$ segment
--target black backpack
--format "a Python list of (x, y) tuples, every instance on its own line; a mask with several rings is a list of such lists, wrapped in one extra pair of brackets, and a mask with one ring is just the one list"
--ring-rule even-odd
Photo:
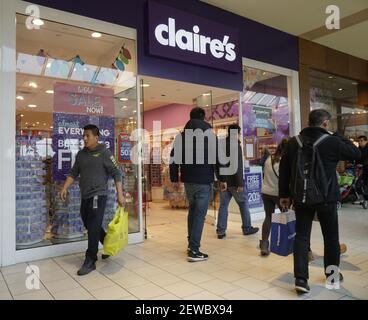
[(295, 203), (303, 204), (309, 206), (325, 203), (327, 199), (329, 185), (317, 146), (329, 136), (328, 134), (324, 134), (313, 143), (309, 140), (300, 136), (295, 137), (298, 143), (298, 149), (296, 158), (293, 169), (294, 178), (292, 184), (292, 198)]

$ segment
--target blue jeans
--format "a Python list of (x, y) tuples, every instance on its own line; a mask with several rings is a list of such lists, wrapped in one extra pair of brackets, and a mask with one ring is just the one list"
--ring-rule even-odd
[(185, 189), (187, 198), (189, 203), (188, 224), (188, 231), (189, 249), (195, 252), (199, 252), (201, 238), (203, 230), (205, 218), (206, 216), (210, 200), (211, 191), (212, 189), (210, 184), (202, 185), (201, 184), (185, 183)]
[(249, 231), (251, 227), (251, 221), (250, 212), (248, 206), (247, 200), (244, 192), (237, 192), (237, 187), (229, 187), (226, 191), (220, 193), (220, 205), (218, 215), (217, 230), (217, 234), (221, 235), (225, 234), (227, 228), (228, 212), (228, 206), (233, 196), (239, 207), (242, 221), (242, 227), (243, 233)]

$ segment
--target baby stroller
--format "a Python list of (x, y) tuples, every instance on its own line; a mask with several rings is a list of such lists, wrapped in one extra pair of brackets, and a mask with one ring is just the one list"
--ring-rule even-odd
[(360, 166), (355, 167), (357, 168), (351, 168), (346, 171), (343, 175), (339, 176), (338, 180), (340, 188), (341, 202), (338, 207), (340, 208), (343, 203), (349, 203), (362, 205), (363, 208), (366, 209), (368, 208), (368, 201), (364, 199), (363, 195), (367, 192), (366, 187), (363, 180), (362, 174), (362, 170)]

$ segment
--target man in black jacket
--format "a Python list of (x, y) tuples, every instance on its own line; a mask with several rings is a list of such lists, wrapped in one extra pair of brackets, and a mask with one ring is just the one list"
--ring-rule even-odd
[[(220, 205), (218, 213), (217, 226), (217, 234), (219, 239), (225, 238), (226, 234), (228, 215), (228, 206), (233, 196), (239, 207), (242, 221), (242, 230), (244, 235), (250, 235), (258, 232), (259, 228), (253, 227), (251, 225), (251, 219), (246, 196), (244, 193), (244, 184), (243, 161), (243, 155), (241, 145), (239, 140), (240, 128), (237, 124), (233, 124), (228, 127), (228, 135), (225, 140), (226, 156), (230, 157), (227, 166), (233, 165), (236, 166), (236, 173), (232, 175), (223, 176), (227, 184), (227, 190), (220, 192)], [(231, 139), (236, 139), (237, 152), (230, 152), (231, 144)], [(235, 132), (235, 135), (231, 134)]]
[(362, 175), (363, 187), (363, 192), (364, 200), (367, 201), (368, 199), (368, 140), (367, 136), (358, 136), (359, 148), (361, 152), (361, 157), (357, 162), (357, 163), (362, 165), (363, 169)]
[[(310, 237), (313, 218), (316, 212), (317, 213), (324, 239), (324, 262), (325, 274), (328, 281), (333, 274), (336, 282), (330, 281), (336, 285), (338, 281), (342, 281), (342, 274), (337, 272), (340, 262), (340, 252), (338, 226), (337, 206), (337, 202), (340, 198), (339, 186), (337, 181), (336, 168), (338, 161), (343, 160), (356, 160), (360, 158), (360, 151), (353, 143), (344, 137), (336, 133), (332, 134), (328, 131), (331, 115), (326, 111), (322, 109), (318, 109), (312, 111), (309, 115), (309, 127), (305, 128), (300, 134), (303, 141), (314, 143), (324, 134), (331, 135), (321, 142), (317, 147), (323, 166), (326, 178), (329, 178), (327, 197), (323, 203), (317, 205), (309, 206), (299, 203), (294, 203), (296, 218), (296, 233), (294, 245), (294, 266), (295, 288), (298, 292), (305, 293), (310, 291), (308, 284), (308, 249), (310, 245)], [(280, 164), (279, 191), (281, 207), (288, 208), (290, 203), (291, 189), (291, 183), (294, 179), (296, 173), (291, 170), (294, 166), (297, 157), (298, 145), (296, 138), (294, 137), (289, 142), (286, 153), (282, 158)]]
[[(191, 110), (190, 117), (190, 121), (185, 125), (184, 132), (178, 135), (175, 140), (173, 148), (171, 152), (170, 167), (170, 180), (177, 186), (179, 180), (185, 184), (185, 190), (187, 198), (189, 202), (188, 225), (188, 239), (189, 243), (188, 250), (188, 261), (193, 262), (207, 260), (208, 255), (199, 251), (201, 238), (205, 219), (209, 205), (212, 188), (212, 184), (214, 181), (215, 168), (221, 166), (219, 160), (217, 146), (217, 138), (208, 122), (204, 121), (205, 115), (204, 109), (197, 107)], [(226, 190), (226, 183), (221, 182), (221, 188)], [(219, 180), (224, 180), (221, 176)]]

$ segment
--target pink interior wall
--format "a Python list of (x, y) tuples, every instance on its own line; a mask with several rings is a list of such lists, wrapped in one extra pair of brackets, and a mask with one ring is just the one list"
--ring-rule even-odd
[(166, 129), (179, 127), (183, 127), (189, 119), (190, 110), (194, 107), (191, 105), (173, 104), (169, 104), (156, 109), (151, 110), (144, 113), (144, 128), (150, 132), (153, 130), (153, 121), (161, 121), (161, 130)]

